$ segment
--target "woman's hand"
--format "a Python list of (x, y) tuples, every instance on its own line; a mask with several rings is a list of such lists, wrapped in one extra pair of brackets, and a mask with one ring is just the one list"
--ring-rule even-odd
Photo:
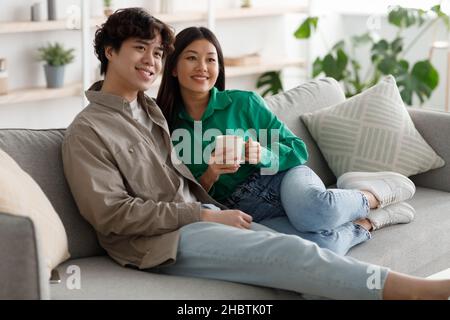
[(206, 209), (203, 209), (201, 215), (201, 221), (206, 221), (219, 223), (243, 229), (250, 229), (252, 220), (251, 216), (239, 210), (223, 210), (219, 211)]
[(261, 146), (259, 142), (257, 141), (253, 141), (251, 137), (249, 137), (249, 139), (245, 144), (245, 161), (251, 164), (256, 164), (260, 163), (261, 159)]
[(207, 191), (209, 191), (215, 182), (219, 179), (220, 175), (234, 173), (238, 171), (240, 167), (240, 164), (236, 162), (237, 158), (234, 159), (235, 162), (232, 164), (226, 164), (225, 154), (221, 153), (220, 155), (216, 156), (215, 152), (213, 152), (209, 161), (208, 169), (205, 172), (200, 178), (199, 181), (203, 188)]

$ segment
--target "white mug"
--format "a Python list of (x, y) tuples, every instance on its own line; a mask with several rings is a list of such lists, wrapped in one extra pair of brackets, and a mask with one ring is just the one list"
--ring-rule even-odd
[[(235, 135), (222, 135), (216, 136), (215, 143), (215, 154), (218, 158), (217, 163), (222, 164), (222, 159), (225, 158), (225, 164), (244, 163), (245, 161), (244, 155), (245, 151), (244, 146), (244, 142), (243, 138)], [(234, 160), (236, 157), (236, 161)]]

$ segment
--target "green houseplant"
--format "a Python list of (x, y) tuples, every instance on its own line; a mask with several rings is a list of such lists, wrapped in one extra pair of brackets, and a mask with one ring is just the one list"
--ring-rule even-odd
[[(450, 29), (450, 19), (441, 9), (439, 4), (427, 11), (419, 9), (407, 8), (397, 6), (391, 9), (388, 15), (388, 22), (398, 29), (393, 39), (376, 39), (372, 33), (368, 32), (353, 36), (349, 39), (338, 41), (324, 57), (317, 57), (313, 63), (313, 68), (312, 76), (324, 75), (334, 78), (342, 83), (347, 97), (357, 94), (377, 83), (383, 75), (392, 74), (396, 79), (402, 98), (406, 104), (411, 105), (415, 94), (422, 103), (428, 99), (439, 83), (439, 74), (428, 58), (413, 62), (406, 60), (405, 55), (417, 42), (425, 32), (439, 21), (443, 21), (448, 29)], [(257, 88), (267, 87), (263, 94), (276, 93), (283, 89), (279, 85), (280, 81), (276, 73), (263, 74), (258, 80)], [(294, 34), (297, 39), (308, 39), (318, 27), (318, 17), (307, 17), (298, 28)], [(356, 59), (355, 50), (365, 45), (369, 46), (370, 67), (363, 76), (361, 72), (361, 62)], [(420, 28), (411, 43), (405, 44), (404, 31), (411, 27)]]
[(45, 46), (38, 49), (39, 53), (39, 60), (46, 62), (44, 66), (45, 76), (46, 76), (47, 88), (59, 88), (63, 86), (64, 82), (64, 75), (65, 65), (71, 63), (74, 59), (74, 54), (73, 56), (74, 49), (65, 49), (62, 44), (57, 42), (53, 44), (50, 43)]

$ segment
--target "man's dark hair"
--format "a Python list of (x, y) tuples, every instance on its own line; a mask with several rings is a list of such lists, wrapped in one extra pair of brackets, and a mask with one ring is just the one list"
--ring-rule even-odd
[(153, 16), (148, 12), (142, 8), (128, 8), (116, 10), (96, 32), (94, 42), (95, 53), (101, 63), (101, 67), (100, 71), (103, 76), (107, 72), (108, 60), (105, 54), (105, 48), (111, 46), (117, 52), (119, 51), (123, 42), (130, 38), (136, 38), (148, 40), (154, 39), (158, 33), (161, 34), (164, 55), (171, 53), (173, 51), (174, 33), (171, 27)]

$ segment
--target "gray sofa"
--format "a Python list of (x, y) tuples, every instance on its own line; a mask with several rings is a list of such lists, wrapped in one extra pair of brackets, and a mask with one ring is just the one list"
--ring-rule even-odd
[[(0, 129), (0, 147), (14, 158), (24, 170), (28, 172), (41, 187), (59, 214), (67, 232), (71, 258), (57, 268), (62, 281), (51, 284), (42, 275), (33, 224), (29, 219), (10, 215), (6, 212), (0, 214), (0, 298), (7, 299), (222, 299), (302, 299), (303, 295), (285, 291), (221, 281), (161, 275), (121, 267), (108, 257), (98, 243), (93, 229), (79, 214), (63, 174), (60, 146), (64, 135), (64, 130)], [(386, 266), (395, 270), (419, 276), (426, 276), (450, 267), (450, 184), (450, 114), (427, 111), (410, 108), (409, 112), (418, 130), (439, 155), (447, 161), (445, 167), (412, 177), (417, 186), (417, 193), (410, 202), (417, 211), (415, 220), (411, 224), (393, 226), (375, 232), (371, 240), (352, 249), (348, 254), (361, 260)], [(332, 185), (337, 181), (299, 117), (304, 112), (318, 109), (343, 101), (345, 98), (337, 82), (332, 79), (327, 78), (312, 81), (281, 94), (266, 99), (269, 106), (288, 126), (291, 130), (306, 142), (311, 156), (308, 165), (320, 175), (326, 185)], [(81, 280), (79, 289), (70, 284), (73, 265), (79, 267)]]

